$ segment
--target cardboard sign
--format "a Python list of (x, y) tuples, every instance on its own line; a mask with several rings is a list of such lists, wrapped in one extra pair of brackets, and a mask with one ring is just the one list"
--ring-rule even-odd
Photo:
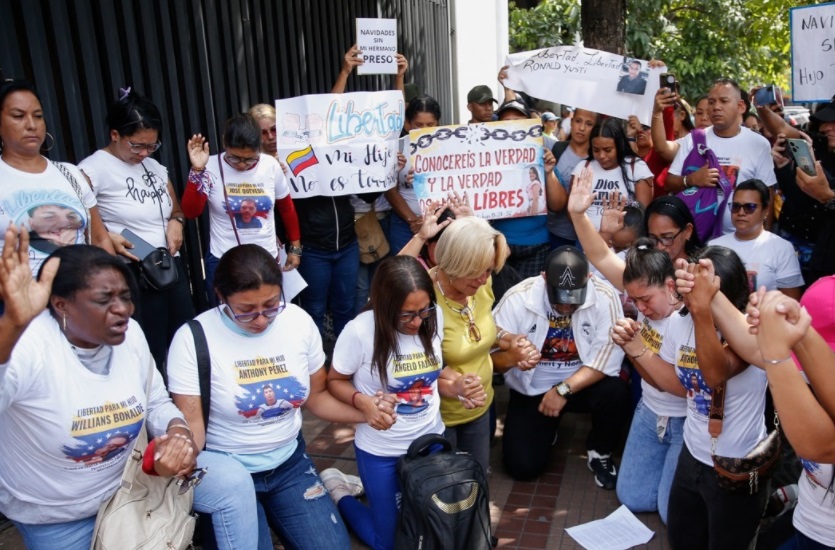
[(466, 194), (476, 215), (488, 219), (501, 219), (546, 214), (542, 127), (538, 120), (526, 119), (457, 126), (446, 126), (420, 129), (410, 132), (410, 160), (414, 170), (414, 189), (423, 209), (427, 199), (440, 200), (453, 191), (462, 197)]
[(659, 76), (666, 68), (649, 68), (647, 61), (576, 46), (559, 46), (509, 56), (506, 62), (509, 66), (504, 84), (510, 89), (526, 92), (531, 96), (624, 119), (635, 114), (643, 124), (650, 125), (654, 99), (659, 87)]
[(310, 95), (276, 101), (277, 123), (277, 147), (279, 158), (287, 167), (286, 174), (293, 198), (304, 198), (317, 195), (334, 196), (384, 191), (396, 185), (398, 141), (403, 125), (405, 108), (402, 93), (398, 91)]
[(397, 19), (369, 19), (357, 18), (356, 22), (357, 28), (357, 44), (362, 54), (363, 64), (357, 67), (357, 74), (361, 75), (376, 74), (397, 74), (397, 64), (395, 56), (397, 52)]
[(835, 3), (822, 4), (789, 9), (790, 19), (792, 72), (792, 100), (798, 102), (829, 102), (835, 90), (835, 71), (832, 66), (835, 61)]

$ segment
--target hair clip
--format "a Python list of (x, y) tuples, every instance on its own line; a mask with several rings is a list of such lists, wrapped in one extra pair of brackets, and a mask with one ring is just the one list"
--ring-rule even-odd
[(131, 87), (129, 86), (126, 88), (120, 88), (119, 90), (121, 95), (120, 96), (119, 101), (123, 101), (129, 96), (131, 91)]
[(642, 244), (636, 247), (639, 250), (644, 251), (649, 249), (649, 246), (645, 244)]

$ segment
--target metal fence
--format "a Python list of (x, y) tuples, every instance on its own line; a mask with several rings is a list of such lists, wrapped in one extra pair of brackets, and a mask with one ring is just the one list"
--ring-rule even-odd
[[(152, 99), (163, 113), (162, 149), (154, 156), (168, 168), (175, 186), (181, 194), (189, 166), (184, 144), (193, 132), (207, 136), (215, 153), (222, 125), (229, 116), (262, 102), (270, 103), (275, 99), (330, 91), (340, 69), (343, 55), (355, 40), (355, 18), (362, 17), (397, 18), (400, 51), (409, 58), (410, 68), (406, 80), (440, 101), (447, 123), (452, 112), (449, 9), (447, 0), (0, 0), (0, 64), (5, 78), (26, 78), (35, 83), (43, 103), (49, 130), (57, 142), (49, 154), (55, 160), (78, 161), (105, 145), (108, 139), (105, 118), (107, 105), (116, 97), (118, 88), (130, 85)], [(393, 77), (351, 75), (347, 91), (391, 89)], [(186, 251), (199, 251), (208, 223), (188, 227)], [(202, 276), (192, 276), (198, 308), (203, 309)], [(200, 273), (200, 254), (191, 252), (190, 272)]]

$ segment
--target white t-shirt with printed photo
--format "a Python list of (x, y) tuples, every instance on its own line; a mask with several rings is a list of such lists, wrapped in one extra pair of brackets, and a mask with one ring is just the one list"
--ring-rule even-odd
[[(684, 426), (684, 440), (690, 453), (699, 461), (712, 467), (711, 446), (711, 437), (708, 431), (708, 421), (712, 395), (712, 391), (706, 384), (698, 364), (695, 348), (696, 344), (692, 319), (690, 315), (682, 316), (675, 312), (669, 320), (659, 354), (664, 361), (675, 365), (678, 378), (687, 391), (688, 408)], [(718, 440), (715, 454), (738, 459), (745, 456), (767, 435), (764, 421), (765, 393), (767, 382), (765, 371), (750, 365), (744, 370), (726, 382), (723, 428)]]
[[(262, 153), (257, 164), (249, 170), (239, 171), (223, 160), (223, 154), (211, 156), (206, 166), (206, 172), (209, 179), (208, 192), (208, 203), (210, 223), (210, 253), (218, 259), (228, 250), (238, 245), (232, 225), (233, 221), (241, 244), (257, 244), (274, 256), (278, 254), (275, 230), (275, 202), (289, 195), (289, 186), (277, 160), (270, 156)], [(229, 207), (232, 213), (231, 220), (227, 210), (223, 186), (220, 174), (219, 161), (223, 162), (222, 168), (225, 181)]]
[(53, 251), (63, 246), (85, 243), (85, 233), (89, 225), (86, 209), (96, 206), (96, 200), (86, 180), (76, 167), (67, 163), (61, 163), (71, 173), (78, 185), (81, 197), (65, 175), (48, 160), (45, 172), (35, 174), (21, 171), (0, 160), (0, 227), (6, 228), (11, 223), (26, 226), (30, 233), (29, 261), (33, 274), (37, 274), (41, 264)]
[(405, 454), (409, 446), (416, 438), (428, 433), (442, 433), (444, 428), (440, 413), (440, 399), (437, 386), (437, 380), (443, 367), (441, 349), (443, 330), (443, 316), (439, 307), (435, 309), (437, 332), (432, 341), (435, 361), (428, 357), (418, 336), (397, 333), (399, 353), (390, 357), (386, 367), (387, 381), (385, 389), (376, 370), (372, 366), (374, 319), (372, 311), (365, 311), (347, 324), (336, 343), (333, 358), (333, 368), (342, 375), (353, 375), (353, 383), (357, 390), (367, 395), (374, 395), (378, 391), (397, 394), (398, 399), (396, 423), (386, 431), (376, 430), (366, 423), (357, 425), (355, 441), (358, 448), (373, 455), (391, 457)]
[[(733, 137), (725, 138), (716, 136), (713, 127), (705, 129), (705, 138), (707, 146), (715, 153), (733, 189), (740, 182), (755, 178), (760, 180), (767, 186), (776, 185), (776, 176), (774, 172), (770, 145), (767, 139), (745, 127), (740, 127), (740, 133)], [(689, 136), (679, 140), (680, 148), (669, 169), (669, 173), (680, 176), (684, 169), (683, 163), (693, 148), (693, 137)], [(730, 233), (735, 231), (732, 221), (730, 210), (726, 208), (723, 214), (723, 233)]]
[(752, 292), (764, 285), (768, 291), (784, 288), (796, 288), (804, 285), (797, 254), (792, 244), (781, 237), (769, 231), (763, 230), (757, 238), (745, 241), (737, 239), (734, 233), (726, 234), (711, 241), (710, 245), (727, 247), (737, 253), (745, 265)]
[[(630, 180), (628, 186), (623, 177), (623, 171), (619, 165), (610, 170), (604, 170), (596, 160), (589, 161), (588, 167), (593, 171), (592, 190), (597, 195), (586, 213), (596, 228), (600, 229), (603, 207), (603, 201), (615, 192), (619, 192), (623, 196), (635, 202), (635, 188), (637, 182), (649, 178), (653, 178), (653, 175), (646, 163), (642, 160), (636, 159), (633, 166), (630, 162), (625, 169), (627, 176)], [(586, 161), (581, 161), (575, 167), (572, 173), (575, 179), (579, 178), (582, 170), (586, 168)]]
[(835, 547), (835, 494), (833, 482), (833, 476), (835, 472), (833, 465), (816, 463), (800, 458), (803, 469), (798, 483), (799, 499), (793, 515), (793, 525), (800, 532), (812, 539), (828, 547)]
[[(687, 403), (686, 399), (658, 389), (642, 379), (641, 382), (643, 403), (654, 413), (659, 416), (676, 417), (684, 417), (687, 413)], [(637, 321), (641, 326), (640, 335), (645, 346), (654, 354), (659, 354), (670, 317), (659, 320), (651, 320), (639, 312)], [(678, 316), (678, 312), (674, 312), (672, 316)]]
[(156, 248), (167, 247), (167, 243), (165, 230), (173, 208), (172, 200), (167, 187), (169, 179), (167, 169), (154, 159), (148, 157), (139, 164), (132, 164), (125, 162), (106, 151), (99, 150), (79, 163), (79, 168), (90, 178), (97, 201), (99, 212), (109, 231), (118, 233), (127, 228), (144, 240)]
[[(208, 344), (211, 364), (211, 401), (206, 443), (208, 449), (237, 454), (252, 454), (265, 453), (288, 444), (298, 436), (302, 421), (300, 408), (310, 394), (310, 376), (323, 367), (325, 357), (319, 332), (309, 315), (297, 306), (289, 303), (264, 333), (251, 337), (236, 333), (221, 320), (226, 306), (222, 305), (205, 312), (195, 319), (203, 326)], [(200, 395), (196, 355), (192, 331), (185, 325), (176, 333), (169, 350), (168, 361), (169, 389), (173, 394)]]

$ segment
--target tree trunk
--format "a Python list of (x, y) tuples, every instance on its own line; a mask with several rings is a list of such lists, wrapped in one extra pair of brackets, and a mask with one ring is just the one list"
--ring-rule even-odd
[(596, 49), (618, 54), (623, 54), (625, 50), (625, 34), (626, 0), (582, 0), (581, 6), (582, 36), (585, 47)]

